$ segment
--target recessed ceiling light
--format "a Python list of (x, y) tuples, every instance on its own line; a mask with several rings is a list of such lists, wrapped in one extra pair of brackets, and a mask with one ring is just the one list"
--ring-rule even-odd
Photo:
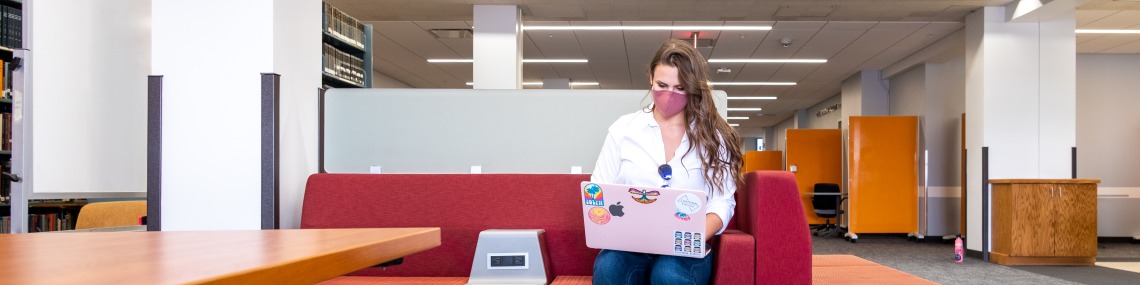
[(733, 127), (737, 127), (740, 125), (738, 124), (729, 124), (729, 126)]
[(760, 111), (763, 109), (761, 108), (727, 108), (727, 111)]
[[(588, 63), (588, 59), (523, 59), (523, 63)], [(473, 59), (427, 59), (427, 62), (432, 63), (473, 63)]]
[(773, 100), (778, 99), (774, 96), (741, 96), (733, 97), (731, 96), (727, 98), (730, 100)]
[(1105, 29), (1078, 29), (1074, 32), (1079, 33), (1085, 33), (1116, 34), (1140, 34), (1140, 30), (1129, 30), (1119, 29), (1115, 30)]
[(744, 120), (749, 119), (749, 117), (726, 117), (727, 120)]
[(825, 59), (709, 59), (708, 62), (711, 63), (825, 63), (828, 61)]
[(797, 84), (794, 82), (711, 82), (707, 83), (710, 85), (733, 86), (742, 86), (763, 85), (772, 85), (789, 86), (793, 86)]
[(758, 31), (771, 30), (772, 26), (528, 26), (524, 25), (522, 30), (671, 30), (694, 31), (709, 31), (713, 30), (722, 31)]

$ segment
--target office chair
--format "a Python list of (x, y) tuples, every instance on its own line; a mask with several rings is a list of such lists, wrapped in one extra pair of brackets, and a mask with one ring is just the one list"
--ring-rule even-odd
[[(816, 236), (826, 236), (832, 232), (838, 230), (839, 217), (845, 212), (839, 209), (841, 201), (841, 196), (837, 195), (813, 195), (812, 200), (814, 211), (817, 216), (825, 218), (825, 224), (817, 227), (812, 234)], [(818, 183), (814, 185), (813, 193), (840, 193), (839, 185), (831, 183)], [(830, 221), (831, 218), (835, 218), (837, 223), (833, 224)]]
[(147, 215), (147, 201), (143, 200), (136, 201), (122, 201), (90, 203), (81, 208), (77, 217), (75, 229), (85, 229), (114, 227), (133, 226), (140, 225), (140, 218)]

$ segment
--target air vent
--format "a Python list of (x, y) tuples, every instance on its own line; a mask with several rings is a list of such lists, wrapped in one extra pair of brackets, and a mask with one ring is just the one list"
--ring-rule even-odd
[(472, 38), (472, 29), (432, 29), (428, 31), (430, 31), (436, 38), (445, 39), (467, 39)]

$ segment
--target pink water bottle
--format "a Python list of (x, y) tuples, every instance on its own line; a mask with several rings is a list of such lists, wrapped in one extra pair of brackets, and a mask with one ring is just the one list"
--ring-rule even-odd
[(956, 237), (954, 244), (954, 254), (955, 262), (958, 263), (962, 263), (963, 261), (963, 245), (962, 240), (959, 235), (959, 237)]

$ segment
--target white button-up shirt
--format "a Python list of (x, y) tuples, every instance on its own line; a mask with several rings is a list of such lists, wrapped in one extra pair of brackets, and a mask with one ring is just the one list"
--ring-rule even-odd
[[(634, 185), (648, 187), (659, 187), (666, 184), (658, 172), (658, 166), (668, 163), (673, 170), (672, 177), (668, 182), (669, 188), (704, 190), (708, 196), (707, 212), (717, 214), (723, 222), (721, 229), (716, 234), (722, 233), (733, 215), (736, 202), (734, 196), (736, 186), (733, 177), (726, 177), (721, 192), (707, 186), (698, 152), (704, 152), (698, 146), (689, 152), (689, 140), (687, 134), (683, 137), (671, 161), (666, 162), (664, 144), (659, 125), (650, 112), (638, 111), (621, 117), (610, 126), (600, 154), (591, 177), (592, 182), (601, 183)], [(723, 151), (722, 160), (728, 153)], [(732, 173), (729, 169), (725, 169), (725, 173)]]

